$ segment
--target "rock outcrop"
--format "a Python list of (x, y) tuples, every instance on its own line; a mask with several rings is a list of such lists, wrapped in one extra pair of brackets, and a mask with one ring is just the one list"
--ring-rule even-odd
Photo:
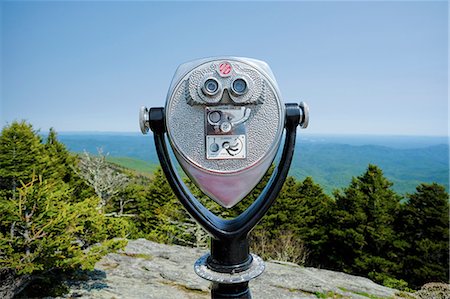
[[(141, 239), (129, 241), (128, 245), (122, 253), (110, 254), (97, 263), (95, 271), (91, 273), (88, 280), (69, 282), (70, 292), (66, 297), (95, 298), (210, 298), (210, 283), (198, 277), (193, 270), (193, 264), (201, 256), (207, 252), (205, 250), (160, 244)], [(366, 278), (320, 269), (304, 267), (289, 263), (269, 261), (263, 274), (249, 283), (254, 298), (357, 298), (361, 299), (374, 298), (395, 298), (398, 291), (377, 284)]]

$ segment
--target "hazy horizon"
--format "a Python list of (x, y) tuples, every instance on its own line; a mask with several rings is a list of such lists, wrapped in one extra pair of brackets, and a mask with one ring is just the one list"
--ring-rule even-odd
[[(438, 145), (449, 145), (449, 140), (448, 136), (430, 136), (408, 135), (387, 135), (365, 134), (340, 134), (310, 133), (299, 129), (297, 134), (299, 143), (317, 143), (340, 144), (345, 144), (359, 146), (370, 145), (390, 147), (390, 148), (417, 149), (419, 150), (426, 147)], [(93, 140), (97, 138), (98, 146), (102, 147), (102, 143), (110, 137), (126, 138), (126, 137), (146, 139), (150, 145), (153, 141), (152, 132), (145, 136), (140, 132), (123, 132), (79, 131), (72, 131), (60, 132), (56, 131), (60, 140), (65, 141), (72, 138), (83, 139), (83, 137), (87, 137)], [(43, 138), (47, 137), (48, 131), (38, 131)]]
[[(298, 131), (301, 135), (314, 136), (350, 136), (359, 137), (357, 136), (366, 137), (408, 137), (415, 138), (413, 137), (426, 138), (450, 138), (448, 135), (430, 135), (408, 134), (400, 134), (378, 133), (341, 133), (337, 132), (333, 133), (322, 132), (316, 133), (307, 132), (306, 130), (302, 129), (298, 129)], [(85, 131), (67, 130), (69, 131), (60, 131), (54, 128), (57, 134), (103, 134), (107, 135), (112, 134), (139, 135), (143, 135), (138, 127), (135, 131), (103, 131), (99, 130)], [(39, 131), (40, 134), (47, 134), (50, 130), (42, 130), (33, 126), (34, 129)], [(150, 130), (148, 134), (153, 134)]]

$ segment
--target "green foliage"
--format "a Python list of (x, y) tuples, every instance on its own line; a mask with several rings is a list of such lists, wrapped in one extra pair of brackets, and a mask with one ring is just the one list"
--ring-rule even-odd
[(55, 180), (67, 183), (70, 187), (70, 192), (71, 196), (68, 200), (75, 201), (81, 198), (87, 197), (93, 194), (91, 188), (86, 188), (86, 184), (75, 173), (74, 168), (76, 161), (76, 157), (70, 154), (62, 143), (57, 140), (57, 133), (51, 128), (45, 144), (41, 139), (31, 125), (23, 121), (21, 122), (14, 122), (10, 125), (3, 128), (0, 135), (0, 193), (5, 194), (10, 194), (15, 198), (17, 188), (21, 187), (21, 182), (28, 182), (32, 179), (33, 175), (41, 175), (47, 180)]
[[(65, 269), (93, 269), (95, 262), (110, 250), (114, 250), (124, 245), (122, 240), (107, 240), (108, 236), (103, 227), (105, 223), (105, 217), (94, 210), (96, 201), (88, 200), (74, 204), (66, 202), (69, 194), (66, 184), (58, 185), (32, 177), (31, 182), (18, 189), (19, 195), (16, 199), (0, 198), (0, 213), (4, 216), (1, 223), (0, 248), (0, 267), (14, 269), (20, 274), (47, 271), (54, 268)], [(98, 242), (102, 242), (85, 250), (89, 246)]]
[(401, 198), (391, 190), (392, 183), (383, 176), (381, 169), (370, 164), (367, 170), (363, 175), (353, 179), (349, 187), (344, 189), (343, 193), (335, 192), (336, 205), (333, 217), (333, 227), (330, 231), (329, 247), (333, 250), (330, 256), (330, 265), (335, 268), (344, 270), (351, 273), (364, 274), (375, 280), (379, 281), (386, 276), (394, 276), (399, 270), (396, 242), (396, 233), (394, 229), (394, 221), (399, 211)]
[(442, 185), (434, 184), (422, 184), (418, 186), (415, 193), (409, 195), (407, 201), (403, 206), (397, 225), (402, 238), (406, 241), (407, 245), (404, 251), (402, 262), (404, 266), (400, 275), (404, 280), (409, 281), (412, 286), (418, 287), (428, 282), (449, 282), (449, 276), (448, 270), (449, 260), (449, 232), (448, 228), (449, 220), (449, 196)]
[(31, 179), (34, 173), (41, 173), (44, 167), (44, 159), (42, 155), (43, 147), (40, 137), (36, 133), (31, 124), (23, 122), (14, 122), (9, 126), (3, 128), (0, 137), (0, 189), (5, 193), (12, 194), (14, 199), (16, 195), (16, 189), (21, 186), (21, 181), (27, 182)]
[(71, 195), (69, 200), (74, 201), (94, 195), (94, 190), (88, 187), (85, 182), (76, 172), (76, 166), (78, 163), (78, 157), (70, 153), (67, 149), (64, 144), (58, 141), (56, 131), (52, 128), (51, 128), (42, 149), (42, 159), (44, 162), (45, 167), (39, 174), (43, 176), (47, 180), (54, 180), (66, 182), (70, 187), (70, 191)]
[(273, 204), (268, 213), (261, 222), (261, 228), (268, 231), (273, 235), (269, 236), (272, 238), (278, 235), (283, 231), (296, 231), (298, 219), (291, 219), (291, 217), (295, 217), (299, 214), (297, 213), (298, 205), (296, 205), (298, 196), (297, 185), (293, 177), (288, 177), (284, 184), (280, 193), (275, 203)]
[(46, 165), (46, 169), (40, 173), (48, 179), (60, 179), (65, 182), (68, 182), (72, 180), (74, 175), (73, 169), (66, 166), (75, 164), (75, 157), (70, 155), (64, 145), (57, 140), (57, 134), (53, 128), (51, 128), (47, 137), (46, 143), (43, 146), (44, 160)]
[(0, 268), (6, 271), (12, 271), (18, 276), (27, 274), (30, 280), (17, 280), (37, 285), (32, 280), (39, 280), (38, 284), (43, 286), (42, 290), (63, 291), (65, 288), (51, 287), (55, 272), (70, 272), (77, 269), (92, 269), (97, 261), (106, 254), (124, 247), (128, 241), (114, 237), (126, 237), (132, 226), (126, 219), (108, 218), (97, 209), (100, 200), (95, 194), (76, 173), (77, 158), (69, 153), (63, 144), (58, 141), (56, 133), (52, 128), (44, 144), (31, 125), (24, 122), (14, 122), (3, 128), (0, 137), (0, 216)]
[(287, 251), (297, 252), (286, 246), (286, 243), (294, 243), (283, 239), (292, 234), (299, 250), (289, 261), (304, 264), (306, 259), (307, 265), (318, 266), (322, 266), (324, 262), (324, 257), (327, 257), (329, 253), (326, 247), (328, 239), (327, 231), (330, 229), (330, 217), (333, 205), (333, 201), (324, 193), (322, 188), (318, 185), (309, 177), (302, 182), (296, 182), (293, 177), (288, 177), (276, 201), (261, 222), (252, 233), (252, 245), (255, 250), (262, 253), (267, 258), (279, 258), (282, 248)]
[(385, 278), (382, 283), (384, 286), (400, 290), (405, 291), (413, 291), (409, 288), (408, 287), (408, 283), (405, 281), (401, 279), (391, 278), (393, 277), (387, 277), (389, 278)]
[(144, 236), (152, 240), (172, 244), (183, 244), (184, 232), (180, 224), (186, 222), (189, 217), (173, 193), (161, 169), (159, 167), (154, 175), (154, 179), (149, 187), (145, 192), (145, 198), (139, 197), (137, 204), (137, 215), (136, 219), (137, 227), (140, 232), (137, 236)]
[(296, 185), (296, 194), (299, 196), (291, 203), (295, 208), (289, 220), (295, 223), (294, 230), (298, 238), (302, 239), (308, 252), (308, 265), (321, 267), (325, 258), (329, 255), (329, 251), (326, 247), (328, 240), (327, 232), (332, 228), (331, 217), (334, 207), (334, 203), (330, 197), (326, 195), (321, 187), (315, 183), (311, 177), (307, 177), (304, 181)]

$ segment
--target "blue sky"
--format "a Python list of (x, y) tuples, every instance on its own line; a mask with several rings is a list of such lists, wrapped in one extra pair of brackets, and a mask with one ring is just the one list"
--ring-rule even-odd
[(57, 131), (138, 131), (138, 111), (141, 105), (163, 106), (172, 75), (179, 64), (197, 58), (221, 55), (245, 56), (264, 60), (271, 66), (282, 92), (284, 102), (307, 101), (311, 111), (309, 133), (346, 134), (448, 135), (448, 2), (143, 2), (1, 2), (1, 72), (1, 127), (14, 120), (26, 119), (44, 132), (53, 126)]

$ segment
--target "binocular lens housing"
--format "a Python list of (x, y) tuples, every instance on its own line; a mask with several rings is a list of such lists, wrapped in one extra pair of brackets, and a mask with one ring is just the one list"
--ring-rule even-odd
[(237, 78), (239, 79), (234, 80), (232, 86), (232, 90), (236, 95), (240, 95), (244, 94), (247, 90), (247, 83), (244, 79), (240, 78)]
[(203, 92), (207, 95), (213, 96), (214, 95), (218, 92), (219, 88), (219, 83), (216, 79), (212, 78), (210, 78), (206, 80), (203, 86)]

